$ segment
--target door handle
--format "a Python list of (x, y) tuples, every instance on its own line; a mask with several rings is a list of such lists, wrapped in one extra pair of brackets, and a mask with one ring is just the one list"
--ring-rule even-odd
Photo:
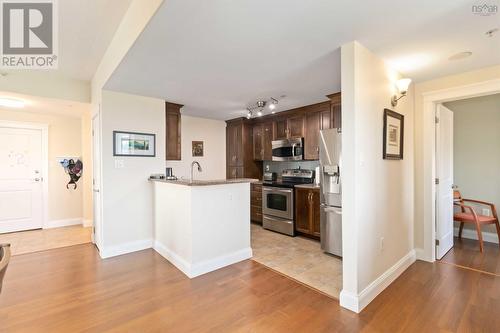
[(93, 192), (98, 193), (101, 191), (98, 189), (93, 189)]

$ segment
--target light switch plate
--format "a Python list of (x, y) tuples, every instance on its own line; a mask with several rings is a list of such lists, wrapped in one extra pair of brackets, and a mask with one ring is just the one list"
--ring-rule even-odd
[(124, 168), (124, 160), (120, 159), (115, 159), (115, 169), (119, 169)]

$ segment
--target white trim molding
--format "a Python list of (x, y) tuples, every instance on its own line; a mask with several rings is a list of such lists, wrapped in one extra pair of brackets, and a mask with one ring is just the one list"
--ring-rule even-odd
[(144, 239), (146, 240), (141, 240), (130, 242), (124, 244), (106, 247), (106, 245), (99, 250), (99, 254), (102, 259), (110, 258), (112, 257), (130, 253), (147, 249), (152, 247), (153, 243), (153, 239)]
[(81, 218), (71, 218), (69, 219), (51, 220), (45, 225), (44, 229), (58, 228), (61, 227), (77, 225), (82, 225), (83, 223), (83, 219)]
[(435, 113), (436, 105), (447, 101), (464, 99), (500, 93), (500, 79), (494, 79), (481, 82), (432, 91), (426, 92), (421, 95), (423, 99), (423, 168), (424, 172), (422, 181), (423, 223), (423, 239), (424, 239), (422, 260), (433, 262), (436, 260), (435, 249), (436, 230), (435, 181), (435, 176), (436, 172), (435, 167), (436, 160), (435, 147)]
[[(495, 233), (482, 231), (482, 235), (483, 241), (498, 244), (499, 242), (498, 235)], [(478, 240), (478, 238), (476, 230), (464, 228), (462, 232), (462, 238), (470, 239), (474, 240)], [(458, 233), (459, 229), (460, 228), (456, 227), (454, 229), (454, 236), (458, 238)]]
[(159, 242), (155, 240), (153, 249), (175, 266), (189, 278), (193, 278), (239, 262), (248, 259), (252, 258), (253, 253), (251, 248), (247, 248), (209, 260), (207, 260), (197, 263), (190, 263), (182, 258), (178, 255)]
[(357, 295), (344, 290), (341, 291), (340, 296), (340, 305), (354, 312), (359, 313), (378, 295), (402, 274), (409, 266), (415, 262), (416, 258), (416, 250), (411, 250), (394, 265), (387, 270)]

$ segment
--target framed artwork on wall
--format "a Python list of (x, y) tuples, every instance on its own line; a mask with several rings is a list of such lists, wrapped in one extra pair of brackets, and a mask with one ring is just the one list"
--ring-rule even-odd
[(394, 111), (388, 109), (384, 109), (383, 143), (383, 159), (394, 160), (403, 160), (404, 135), (404, 115), (398, 113)]
[(203, 157), (204, 155), (204, 142), (202, 141), (192, 141), (192, 156), (195, 157)]
[(141, 133), (133, 132), (117, 131), (113, 131), (113, 156), (123, 156), (146, 157), (155, 157), (156, 155), (155, 142), (156, 144), (155, 134)]

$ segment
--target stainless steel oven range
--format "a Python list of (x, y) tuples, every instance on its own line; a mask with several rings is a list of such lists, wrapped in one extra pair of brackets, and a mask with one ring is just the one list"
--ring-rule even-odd
[(263, 218), (263, 226), (264, 228), (288, 235), (295, 236), (294, 209), (294, 185), (299, 184), (312, 183), (314, 180), (314, 171), (310, 170), (294, 169), (287, 169), (282, 172), (281, 181), (274, 181), (268, 182), (264, 181), (262, 190)]

